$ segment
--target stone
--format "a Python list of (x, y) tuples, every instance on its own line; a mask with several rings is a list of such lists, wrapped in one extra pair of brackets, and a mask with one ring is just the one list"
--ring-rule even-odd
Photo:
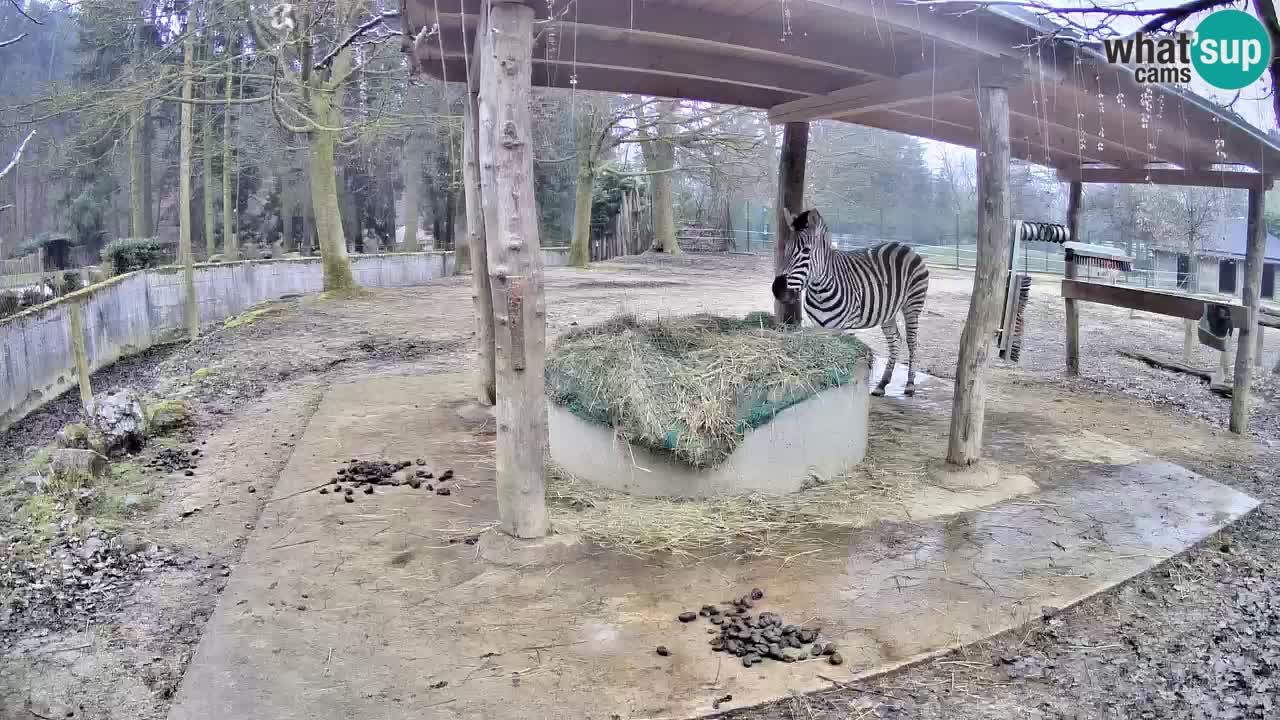
[(836, 652), (829, 656), (828, 661), (831, 665), (837, 666), (843, 664), (844, 660), (840, 653)]
[(678, 620), (683, 623), (687, 623), (692, 622), (697, 619), (697, 613), (692, 611), (686, 611), (678, 615)]
[(62, 448), (52, 451), (50, 458), (50, 470), (54, 477), (63, 480), (73, 480), (81, 483), (98, 479), (106, 475), (110, 468), (110, 464), (106, 457), (92, 450)]
[(147, 407), (148, 419), (148, 433), (154, 435), (165, 435), (182, 428), (190, 426), (193, 422), (194, 412), (190, 404), (183, 400), (163, 400)]
[(759, 588), (754, 588), (750, 594), (750, 599), (754, 601), (758, 601), (764, 598), (764, 592)]
[(100, 395), (93, 398), (86, 413), (91, 448), (105, 455), (123, 452), (136, 452), (142, 448), (147, 434), (147, 414), (146, 409), (137, 393), (130, 390), (123, 390), (113, 393)]
[(659, 656), (666, 657), (670, 655), (669, 649), (665, 646), (660, 645), (656, 647), (656, 652)]
[(56, 445), (61, 448), (76, 449), (89, 449), (89, 429), (84, 423), (72, 423), (63, 427), (57, 434), (55, 440)]

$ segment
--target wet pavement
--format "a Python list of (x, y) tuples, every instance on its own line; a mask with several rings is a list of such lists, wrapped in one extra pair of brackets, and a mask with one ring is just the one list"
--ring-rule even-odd
[[(1252, 509), (1256, 503), (1246, 496), (1176, 466), (1136, 458), (1132, 464), (1074, 463), (1066, 479), (953, 516), (890, 523), (796, 547), (790, 557), (737, 559), (725, 553), (697, 560), (619, 555), (561, 535), (539, 544), (517, 544), (491, 533), (466, 541), (495, 518), (491, 428), (463, 421), (455, 410), (470, 395), (468, 377), (439, 376), (432, 378), (385, 378), (332, 387), (305, 432), (188, 669), (170, 719), (225, 718), (469, 717), (678, 718), (710, 713), (716, 700), (732, 694), (719, 710), (751, 705), (885, 670), (1003, 631), (1106, 589), (1154, 566)], [(837, 667), (820, 660), (743, 667), (738, 659), (710, 650), (706, 622), (680, 623), (677, 614), (746, 593), (756, 586), (767, 593), (755, 609), (779, 613), (789, 622), (822, 629), (821, 636), (838, 644), (845, 663)], [(423, 458), (431, 468), (452, 467), (459, 479), (451, 497), (392, 487), (348, 504), (310, 491), (349, 458)]]

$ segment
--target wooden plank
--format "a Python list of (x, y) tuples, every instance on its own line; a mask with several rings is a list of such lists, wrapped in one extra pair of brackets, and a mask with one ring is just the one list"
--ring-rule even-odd
[[(806, 122), (794, 122), (784, 125), (783, 142), (779, 158), (778, 185), (775, 219), (775, 276), (782, 274), (789, 260), (791, 228), (787, 223), (786, 214), (781, 211), (785, 208), (794, 215), (804, 211), (804, 190), (810, 125)], [(801, 325), (802, 313), (801, 301), (785, 303), (775, 298), (775, 317), (782, 324), (796, 326)]]
[(1273, 186), (1273, 176), (1250, 172), (1164, 168), (1124, 168), (1090, 167), (1085, 166), (1077, 169), (1058, 170), (1058, 180), (1094, 183), (1136, 183), (1162, 185), (1175, 185), (1268, 190)]
[(533, 10), (527, 6), (499, 0), (493, 3), (482, 62), (479, 102), (479, 158), (486, 211), (486, 244), (494, 311), (497, 406), (496, 476), (500, 530), (519, 539), (544, 537), (548, 530), (545, 502), (545, 459), (547, 444), (545, 381), (545, 307), (534, 179), (530, 108)]
[(821, 95), (789, 102), (770, 108), (769, 121), (776, 124), (794, 121), (809, 121), (826, 118), (847, 118), (869, 112), (913, 103), (922, 99), (933, 98), (975, 90), (979, 81), (989, 86), (1015, 84), (1025, 76), (1026, 70), (1020, 61), (1009, 60), (1002, 62), (988, 62), (935, 69), (931, 68), (899, 77), (887, 78), (845, 88)]
[(987, 363), (992, 344), (992, 334), (998, 321), (1006, 276), (1005, 266), (1009, 239), (1009, 187), (1008, 174), (1010, 155), (1008, 93), (1003, 87), (983, 87), (978, 94), (981, 107), (980, 144), (978, 155), (978, 243), (973, 292), (958, 354), (947, 458), (947, 462), (962, 466), (974, 464), (980, 460), (984, 422)]
[(1207, 302), (1222, 305), (1230, 309), (1233, 327), (1242, 327), (1248, 316), (1248, 310), (1243, 305), (1209, 300), (1204, 298), (1151, 289), (1097, 283), (1075, 279), (1063, 279), (1061, 290), (1063, 298), (1109, 305), (1198, 321), (1202, 317)]
[[(1074, 377), (1079, 375), (1079, 309), (1075, 300), (1068, 297), (1065, 301), (1065, 321), (1066, 369), (1067, 375)], [(1067, 214), (1067, 225), (1072, 238), (1078, 237), (1079, 221), (1082, 202), (1082, 183), (1072, 182), (1069, 187), (1069, 194)], [(1076, 268), (1073, 262), (1064, 263), (1066, 279), (1073, 281), (1076, 277)]]
[(1229, 427), (1232, 432), (1242, 436), (1248, 432), (1248, 405), (1251, 392), (1251, 378), (1253, 370), (1254, 335), (1257, 330), (1256, 319), (1258, 315), (1256, 310), (1261, 304), (1260, 291), (1267, 235), (1264, 217), (1265, 190), (1258, 188), (1249, 190), (1247, 218), (1248, 240), (1242, 291), (1242, 303), (1248, 310), (1248, 319), (1236, 328), (1238, 341), (1233, 382), (1232, 405)]

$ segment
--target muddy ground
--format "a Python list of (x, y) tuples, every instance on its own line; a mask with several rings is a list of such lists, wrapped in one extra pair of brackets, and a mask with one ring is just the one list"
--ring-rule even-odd
[[(1252, 447), (1230, 441), (1224, 430), (1230, 404), (1192, 378), (1155, 370), (1116, 354), (1121, 349), (1181, 355), (1181, 321), (1089, 305), (1082, 310), (1082, 377), (1063, 379), (1062, 305), (1052, 279), (1039, 278), (1033, 291), (1021, 364), (993, 370), (992, 392), (1019, 399), (1029, 412), (1072, 412), (1075, 423), (1222, 481), (1264, 501), (1258, 511), (1224, 534), (1145, 578), (1022, 632), (878, 680), (732, 715), (737, 718), (956, 717), (1010, 718), (1275, 717), (1275, 673), (1280, 662), (1280, 558), (1276, 483), (1280, 458), (1280, 381), (1268, 372), (1258, 376), (1251, 419)], [(208, 617), (269, 492), (327, 383), (371, 375), (464, 371), (472, 365), (472, 305), (466, 278), (452, 278), (429, 287), (375, 292), (351, 301), (288, 300), (238, 326), (209, 328), (198, 344), (155, 349), (95, 375), (95, 390), (134, 387), (161, 397), (186, 397), (197, 406), (197, 428), (168, 444), (202, 453), (196, 473), (151, 471), (153, 506), (124, 517), (120, 531), (141, 552), (154, 543), (155, 560), (111, 601), (75, 615), (75, 620), (37, 623), (0, 614), (0, 718), (162, 718)], [(548, 271), (548, 326), (551, 334), (622, 311), (646, 314), (743, 313), (770, 307), (768, 259), (741, 256), (642, 257), (582, 271)], [(973, 277), (967, 273), (936, 269), (922, 326), (919, 365), (946, 384), (951, 377)], [(76, 397), (64, 396), (0, 436), (0, 468), (16, 468), (76, 414)], [(1, 494), (0, 531), (6, 545), (30, 530), (10, 511), (20, 494)], [(1269, 366), (1280, 351), (1280, 332), (1267, 345)], [(878, 330), (860, 333), (878, 351), (884, 347)], [(152, 446), (138, 460), (142, 465), (160, 449)], [(1214, 362), (1208, 351), (1200, 350), (1203, 366)]]

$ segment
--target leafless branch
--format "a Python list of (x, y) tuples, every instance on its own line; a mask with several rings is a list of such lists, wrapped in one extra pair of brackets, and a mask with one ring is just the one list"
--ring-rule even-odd
[(14, 208), (14, 204), (5, 204), (7, 205), (0, 206), (0, 212), (3, 212), (10, 209)]
[(33, 17), (25, 11), (23, 7), (19, 4), (18, 0), (9, 0), (10, 4), (24, 17), (31, 22), (37, 25), (43, 25), (43, 22)]
[(18, 147), (10, 162), (2, 169), (0, 169), (0, 178), (4, 178), (8, 174), (15, 168), (20, 161), (23, 153), (28, 143), (37, 132), (33, 129), (26, 137)]
[(336, 58), (338, 54), (348, 47), (363, 35), (383, 23), (388, 19), (398, 18), (400, 14), (396, 11), (387, 11), (361, 24), (346, 38), (322, 58), (313, 66), (315, 70), (322, 70), (329, 66)]
[(29, 34), (24, 32), (13, 38), (8, 40), (0, 41), (0, 48), (2, 48), (16, 43), (24, 39)]

